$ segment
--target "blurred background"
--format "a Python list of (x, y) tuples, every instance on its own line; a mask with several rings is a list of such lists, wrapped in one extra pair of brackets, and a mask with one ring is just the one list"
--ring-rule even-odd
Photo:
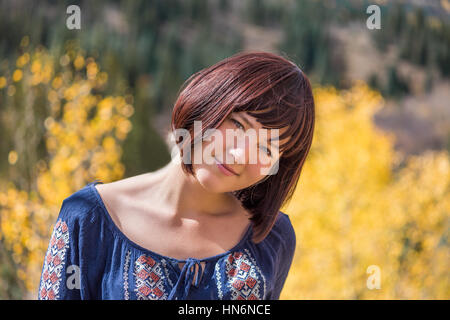
[[(95, 179), (109, 182), (158, 169), (170, 160), (167, 138), (172, 108), (181, 84), (192, 74), (242, 50), (262, 50), (284, 55), (299, 65), (312, 80), (316, 102), (316, 129), (312, 148), (305, 165), (294, 198), (281, 209), (289, 215), (297, 234), (297, 249), (281, 299), (449, 299), (450, 156), (450, 0), (369, 1), (293, 0), (134, 0), (60, 1), (0, 0), (0, 299), (36, 299), (41, 270), (51, 231), (63, 199)], [(68, 30), (66, 7), (76, 3), (81, 9), (81, 30)], [(381, 8), (381, 29), (368, 29), (366, 8), (373, 3)]]

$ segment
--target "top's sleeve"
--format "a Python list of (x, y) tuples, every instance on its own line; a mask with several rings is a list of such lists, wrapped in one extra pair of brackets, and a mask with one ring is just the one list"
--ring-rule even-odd
[(63, 201), (58, 217), (54, 226), (44, 260), (39, 286), (38, 299), (43, 300), (97, 299), (98, 293), (101, 286), (101, 277), (105, 259), (105, 252), (101, 248), (101, 224), (96, 213), (97, 205), (94, 198), (89, 193), (86, 187), (74, 193)]
[(275, 279), (274, 287), (270, 300), (278, 300), (285, 283), (287, 277), (292, 263), (296, 247), (296, 237), (294, 229), (291, 223), (289, 217), (285, 214), (283, 212), (280, 218), (280, 232), (283, 236), (282, 237), (282, 243), (280, 248), (280, 252), (278, 262), (278, 268)]

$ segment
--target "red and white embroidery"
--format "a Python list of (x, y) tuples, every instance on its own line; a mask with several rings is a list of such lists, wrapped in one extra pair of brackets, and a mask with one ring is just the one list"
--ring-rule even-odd
[(44, 300), (55, 300), (59, 298), (59, 289), (63, 271), (63, 267), (65, 264), (66, 251), (69, 246), (69, 233), (67, 224), (63, 220), (58, 220), (53, 230), (51, 237), (50, 242), (45, 258), (42, 277), (39, 292), (39, 299)]
[(123, 278), (124, 294), (124, 298), (125, 300), (129, 300), (128, 283), (128, 274), (130, 259), (131, 252), (132, 251), (128, 250), (126, 255), (125, 260), (123, 274)]
[(168, 294), (164, 282), (165, 278), (163, 274), (163, 267), (160, 262), (155, 261), (152, 257), (145, 255), (141, 255), (135, 262), (134, 274), (135, 280), (135, 290), (138, 300), (150, 300), (167, 299)]
[(219, 269), (219, 263), (216, 264), (216, 280), (219, 293), (219, 299), (224, 299), (224, 294), (223, 290), (229, 291), (230, 296), (226, 299), (237, 300), (259, 300), (263, 299), (265, 290), (265, 278), (249, 251), (244, 249), (245, 253), (239, 251), (239, 252), (230, 253), (226, 258), (224, 284), (227, 288), (222, 288), (222, 284), (221, 275)]

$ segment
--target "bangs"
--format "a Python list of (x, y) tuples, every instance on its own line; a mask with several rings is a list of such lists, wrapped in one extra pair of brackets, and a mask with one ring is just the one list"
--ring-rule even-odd
[(266, 90), (262, 92), (251, 101), (243, 105), (233, 108), (232, 112), (246, 112), (253, 117), (266, 129), (286, 129), (276, 140), (283, 141), (288, 138), (284, 143), (279, 145), (279, 151), (283, 153), (283, 157), (293, 157), (297, 156), (308, 147), (310, 143), (309, 139), (313, 133), (314, 104), (311, 87), (309, 81), (298, 68), (294, 69), (283, 81), (275, 82)]

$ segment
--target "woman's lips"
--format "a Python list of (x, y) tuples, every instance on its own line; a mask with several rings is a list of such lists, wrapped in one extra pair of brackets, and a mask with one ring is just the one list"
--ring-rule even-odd
[(230, 176), (234, 175), (238, 176), (239, 175), (232, 170), (232, 169), (221, 163), (215, 158), (215, 159), (217, 166), (225, 175)]

